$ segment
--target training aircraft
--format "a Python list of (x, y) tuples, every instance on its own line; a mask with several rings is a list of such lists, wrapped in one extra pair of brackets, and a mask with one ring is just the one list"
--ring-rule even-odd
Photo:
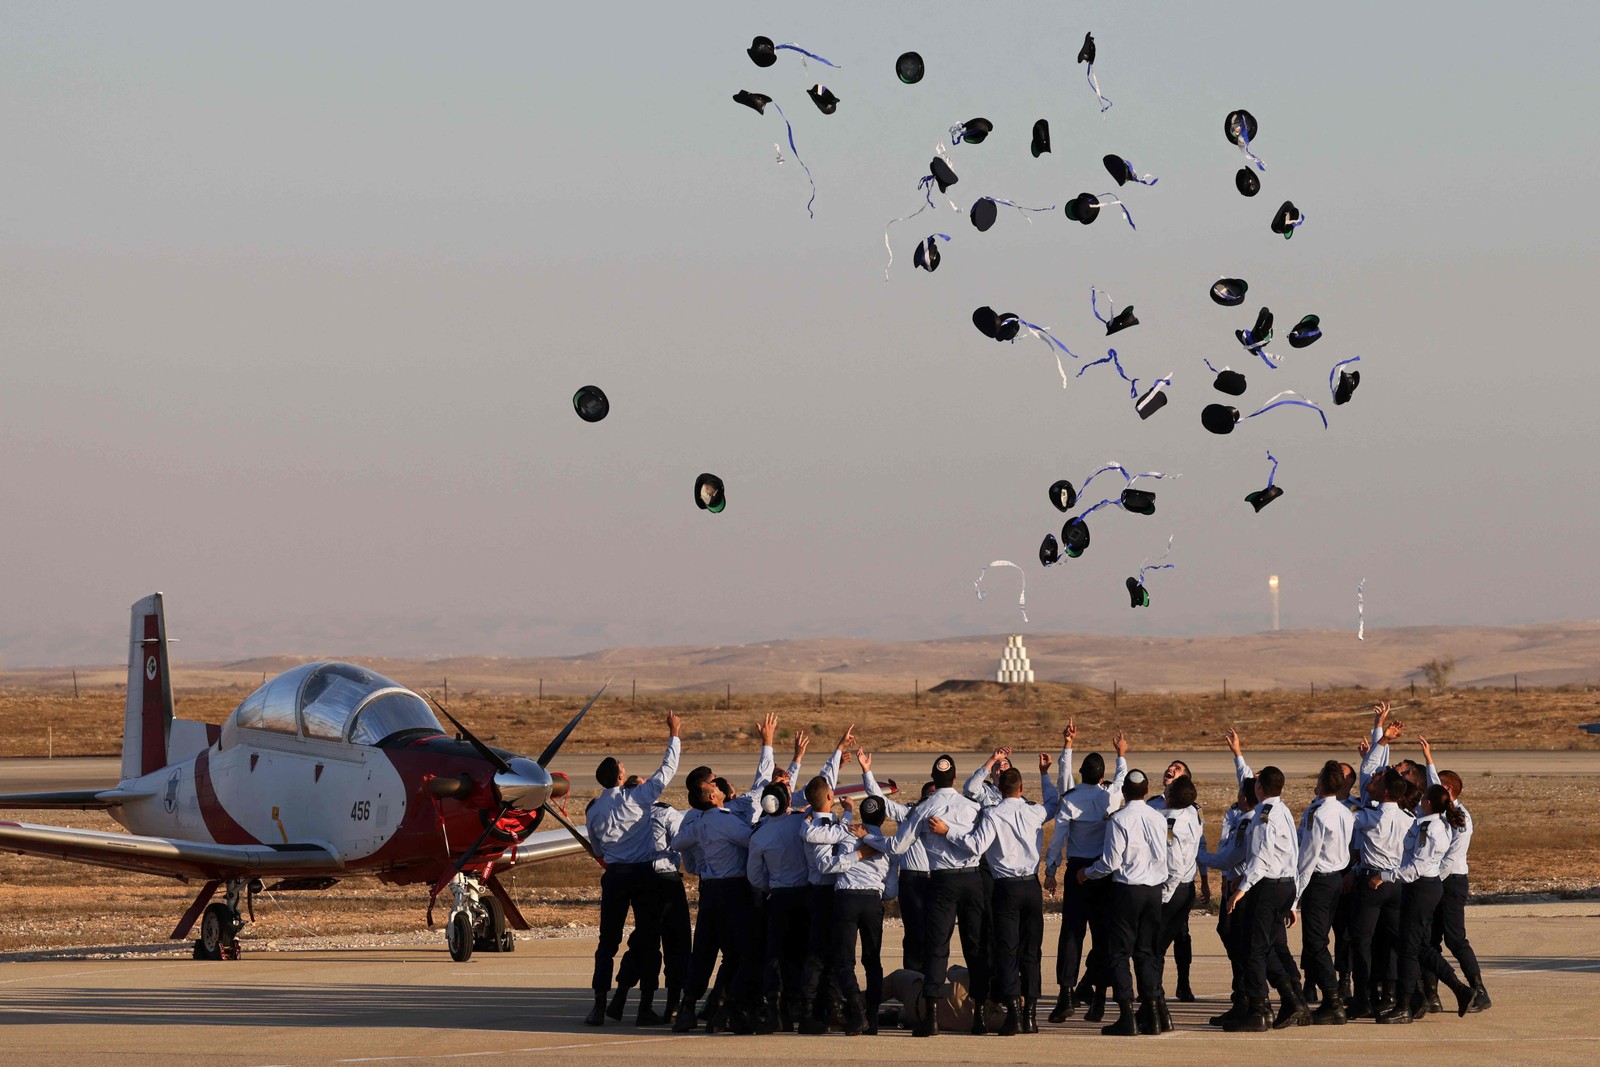
[[(422, 696), (357, 664), (315, 661), (280, 674), (249, 695), (221, 726), (175, 718), (162, 594), (156, 593), (133, 604), (120, 784), (110, 789), (0, 796), (0, 809), (102, 809), (129, 834), (0, 821), (0, 849), (172, 877), (202, 885), (170, 937), (183, 941), (199, 919), (195, 959), (238, 959), (242, 901), (253, 919), (253, 897), (272, 878), (272, 890), (323, 889), (352, 876), (372, 876), (395, 885), (429, 884), (428, 922), (440, 892), (451, 891), (445, 936), (453, 959), (464, 962), (477, 950), (513, 951), (513, 931), (529, 928), (498, 876), (514, 866), (592, 850), (585, 835), (550, 803), (568, 794), (567, 778), (546, 769), (597, 696), (564, 727), (535, 760), (490, 747), (434, 702), (458, 734), (450, 738)], [(547, 814), (562, 828), (535, 832)], [(225, 899), (211, 902), (220, 886)]]

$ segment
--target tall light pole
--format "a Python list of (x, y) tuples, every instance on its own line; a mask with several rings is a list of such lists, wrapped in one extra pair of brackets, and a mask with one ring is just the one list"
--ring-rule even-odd
[(1278, 575), (1271, 575), (1268, 582), (1272, 603), (1272, 631), (1279, 631), (1279, 579)]

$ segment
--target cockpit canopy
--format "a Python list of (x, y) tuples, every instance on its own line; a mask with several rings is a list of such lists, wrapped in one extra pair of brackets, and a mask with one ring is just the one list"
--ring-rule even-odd
[(238, 731), (244, 729), (373, 746), (401, 731), (417, 729), (445, 732), (424, 699), (389, 679), (354, 664), (339, 662), (318, 662), (297, 667), (266, 682), (243, 701), (224, 724), (221, 743), (226, 748), (240, 739)]

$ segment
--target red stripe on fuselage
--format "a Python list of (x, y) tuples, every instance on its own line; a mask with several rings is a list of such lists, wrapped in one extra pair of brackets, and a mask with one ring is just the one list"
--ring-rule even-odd
[(144, 641), (141, 647), (140, 668), (143, 675), (141, 719), (141, 774), (149, 774), (166, 766), (168, 723), (164, 697), (164, 675), (165, 665), (160, 654), (159, 631), (160, 617), (154, 613), (144, 616)]
[(214, 842), (222, 844), (261, 844), (258, 840), (241, 826), (223, 807), (215, 792), (209, 765), (209, 749), (203, 751), (196, 757), (194, 773), (198, 804), (207, 829)]

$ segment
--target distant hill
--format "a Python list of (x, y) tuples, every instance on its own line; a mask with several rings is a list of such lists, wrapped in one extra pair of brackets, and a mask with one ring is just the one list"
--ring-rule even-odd
[[(1455, 657), (1454, 686), (1511, 686), (1514, 674), (1524, 686), (1600, 683), (1600, 620), (1510, 627), (1417, 627), (1375, 631), (1359, 642), (1351, 631), (1304, 630), (1199, 638), (1112, 637), (1084, 634), (1024, 634), (1036, 679), (1109, 690), (1114, 683), (1133, 692), (1175, 692), (1220, 689), (1225, 678), (1230, 689), (1292, 689), (1329, 686), (1399, 687), (1417, 676), (1416, 667), (1433, 659)], [(640, 692), (815, 690), (820, 679), (827, 692), (895, 692), (955, 679), (992, 680), (1006, 634), (887, 644), (848, 638), (818, 638), (711, 647), (677, 646), (608, 649), (577, 656), (533, 658), (463, 657), (426, 661), (359, 657), (360, 662), (411, 686), (437, 687), (447, 678), (453, 691), (535, 692), (542, 678), (545, 691), (570, 693), (593, 689), (611, 675), (622, 688), (637, 682)], [(175, 664), (178, 686), (246, 687), (312, 657), (278, 655), (227, 662)], [(0, 671), (0, 686), (71, 686), (71, 671), (58, 669)], [(125, 666), (78, 669), (81, 686), (123, 685)]]

